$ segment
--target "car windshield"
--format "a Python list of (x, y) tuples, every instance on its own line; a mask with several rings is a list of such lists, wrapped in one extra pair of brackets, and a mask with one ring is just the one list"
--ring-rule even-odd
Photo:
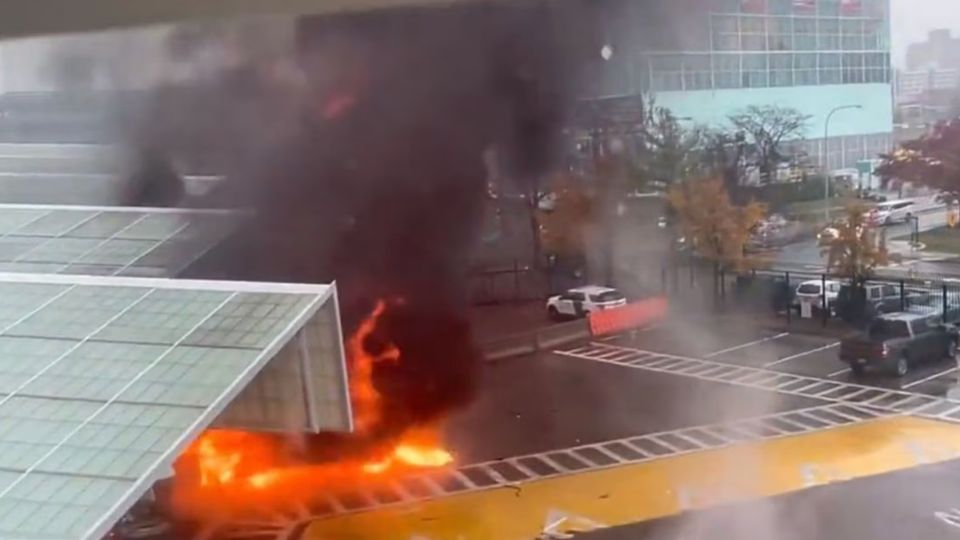
[(798, 288), (797, 292), (801, 294), (821, 294), (821, 284), (803, 284)]
[(591, 296), (595, 302), (614, 302), (624, 300), (625, 298), (621, 293), (614, 291), (609, 291)]
[(893, 320), (881, 319), (872, 323), (869, 328), (869, 336), (874, 339), (890, 339), (908, 337), (910, 336), (908, 324), (906, 321), (898, 320)]

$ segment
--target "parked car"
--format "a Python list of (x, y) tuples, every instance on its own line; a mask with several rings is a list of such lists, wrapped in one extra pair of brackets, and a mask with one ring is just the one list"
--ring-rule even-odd
[(801, 283), (796, 289), (793, 301), (793, 305), (798, 311), (803, 303), (811, 303), (816, 309), (823, 309), (824, 285), (826, 285), (826, 305), (829, 310), (833, 312), (842, 286), (841, 282), (832, 280), (812, 280)]
[(625, 296), (617, 290), (612, 288), (599, 286), (586, 286), (571, 289), (560, 295), (553, 296), (547, 300), (547, 311), (551, 319), (558, 320), (566, 318), (577, 318), (584, 317), (590, 313), (596, 311), (624, 306), (627, 302)]
[(911, 368), (924, 363), (956, 356), (958, 335), (956, 328), (952, 325), (942, 323), (939, 315), (926, 315), (906, 313), (896, 313), (882, 316), (873, 321), (865, 331), (842, 340), (839, 353), (841, 361), (848, 364), (855, 374), (863, 374), (866, 370), (878, 369), (901, 377), (907, 374)]
[(900, 312), (904, 307), (904, 303), (911, 304), (923, 302), (925, 294), (916, 290), (904, 291), (905, 298), (901, 298), (901, 292), (899, 287), (890, 283), (870, 283), (862, 286), (862, 292), (858, 297), (856, 288), (848, 283), (842, 285), (834, 305), (835, 314), (847, 322), (855, 322), (869, 320), (886, 313)]
[(906, 222), (910, 220), (918, 209), (916, 201), (910, 200), (898, 200), (880, 203), (870, 211), (870, 220), (873, 225), (887, 225)]

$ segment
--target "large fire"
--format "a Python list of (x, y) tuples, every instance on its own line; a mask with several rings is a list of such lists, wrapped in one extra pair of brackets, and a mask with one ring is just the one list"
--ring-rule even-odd
[[(358, 455), (328, 463), (310, 464), (297, 461), (280, 438), (250, 432), (227, 430), (209, 430), (196, 440), (179, 459), (176, 465), (178, 474), (174, 496), (175, 512), (190, 517), (208, 516), (212, 513), (231, 512), (250, 504), (261, 504), (266, 500), (281, 503), (288, 497), (309, 497), (312, 492), (345, 489), (358, 482), (377, 482), (379, 478), (408, 473), (412, 470), (447, 466), (454, 461), (453, 455), (441, 446), (439, 429), (435, 426), (419, 426), (408, 430), (395, 439), (375, 447), (364, 455)], [(402, 352), (392, 343), (381, 344), (377, 353), (368, 352), (367, 341), (375, 332), (390, 303), (381, 300), (347, 341), (346, 350), (350, 365), (350, 388), (357, 435), (361, 438), (382, 420), (384, 403), (373, 381), (375, 366), (382, 362), (402, 362)]]

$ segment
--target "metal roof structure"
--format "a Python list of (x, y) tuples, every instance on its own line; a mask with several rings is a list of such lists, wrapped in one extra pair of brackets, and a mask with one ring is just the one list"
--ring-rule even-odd
[(109, 207), (0, 204), (0, 272), (11, 272), (156, 277), (174, 277), (229, 235), (242, 218), (242, 214), (234, 211), (159, 208)]
[[(198, 2), (194, 0), (167, 0), (163, 2), (131, 2), (127, 0), (77, 0), (69, 2), (61, 2), (57, 0), (15, 0), (4, 6), (4, 17), (0, 19), (0, 37), (4, 37), (73, 32), (145, 25), (178, 21), (267, 14), (324, 14), (363, 11), (409, 6), (443, 6), (475, 0), (221, 0), (214, 2)], [(51, 16), (52, 11), (58, 15)]]
[[(99, 539), (166, 472), (183, 449), (204, 429), (214, 423), (261, 422), (284, 421), (290, 410), (299, 410), (300, 430), (347, 430), (352, 429), (334, 285), (299, 285), (60, 275), (0, 274), (0, 538), (37, 539)], [(244, 407), (245, 395), (259, 402), (287, 404), (284, 408), (267, 407), (253, 418)], [(67, 227), (52, 217), (43, 230), (62, 230)], [(296, 376), (299, 384), (289, 387), (284, 376)], [(241, 408), (231, 413), (227, 408), (234, 399)]]

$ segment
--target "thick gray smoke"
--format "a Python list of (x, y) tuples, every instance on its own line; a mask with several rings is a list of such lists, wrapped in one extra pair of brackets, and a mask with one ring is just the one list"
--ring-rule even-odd
[[(374, 373), (375, 383), (385, 396), (387, 416), (373, 435), (386, 438), (412, 425), (433, 420), (471, 397), (475, 386), (478, 355), (466, 317), (465, 276), (485, 202), (486, 180), (485, 151), (495, 146), (515, 178), (530, 178), (548, 171), (553, 164), (579, 61), (596, 55), (586, 9), (576, 1), (562, 6), (544, 2), (519, 7), (485, 4), (439, 9), (414, 9), (338, 17), (302, 18), (296, 27), (295, 62), (259, 61), (237, 62), (199, 84), (166, 88), (160, 93), (142, 135), (152, 148), (192, 152), (228, 171), (228, 180), (200, 205), (252, 207), (258, 217), (195, 270), (195, 276), (233, 279), (339, 283), (345, 334), (351, 332), (379, 299), (403, 299), (386, 313), (384, 328), (364, 345), (373, 352), (390, 340), (402, 350), (403, 361)], [(203, 47), (203, 39), (180, 36), (179, 52)], [(277, 65), (288, 75), (293, 64), (299, 77), (278, 76)]]

